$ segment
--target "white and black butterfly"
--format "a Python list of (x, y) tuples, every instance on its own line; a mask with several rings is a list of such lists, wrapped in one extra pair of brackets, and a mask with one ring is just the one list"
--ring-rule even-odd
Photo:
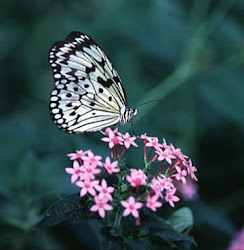
[(123, 85), (117, 72), (113, 67), (107, 56), (97, 44), (88, 36), (79, 32), (71, 32), (64, 41), (56, 42), (52, 47), (49, 56), (49, 61), (52, 68), (56, 87), (51, 93), (50, 104), (50, 110), (53, 121), (59, 128), (66, 132), (73, 133), (82, 133), (96, 131), (115, 124), (119, 122), (123, 124), (131, 121), (132, 117), (137, 113), (137, 109), (128, 109), (125, 91)]

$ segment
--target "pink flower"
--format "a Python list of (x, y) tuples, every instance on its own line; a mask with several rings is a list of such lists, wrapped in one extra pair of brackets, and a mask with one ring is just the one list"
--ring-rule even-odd
[(155, 195), (151, 197), (149, 196), (147, 196), (147, 201), (146, 206), (151, 209), (151, 210), (155, 212), (157, 208), (161, 207), (162, 205), (162, 203), (157, 201), (159, 197), (156, 195)]
[(100, 160), (103, 158), (100, 156), (95, 156), (90, 150), (88, 153), (88, 156), (84, 156), (83, 159), (85, 161), (88, 163), (93, 167), (102, 166), (102, 162)]
[(170, 206), (174, 207), (174, 202), (178, 202), (180, 200), (179, 197), (178, 197), (174, 195), (176, 191), (176, 188), (172, 188), (174, 189), (170, 189), (166, 191), (166, 194), (164, 198), (166, 199), (164, 200), (170, 204)]
[(159, 149), (155, 152), (159, 155), (158, 160), (161, 161), (165, 160), (170, 164), (172, 164), (172, 160), (170, 159), (173, 159), (177, 158), (172, 154), (172, 151), (168, 149), (162, 150), (163, 149)]
[(108, 136), (109, 137), (105, 137), (101, 139), (102, 141), (110, 143), (109, 144), (109, 148), (111, 149), (115, 146), (119, 144), (122, 144), (122, 138), (120, 136), (116, 136), (116, 134), (111, 130), (110, 129)]
[(95, 179), (95, 175), (100, 173), (101, 171), (101, 169), (96, 168), (96, 165), (91, 164), (87, 161), (84, 161), (84, 164), (82, 169), (81, 170), (83, 174), (82, 179), (88, 179), (93, 180)]
[(163, 197), (161, 193), (161, 187), (159, 181), (154, 177), (152, 180), (151, 185), (150, 183), (150, 188), (154, 191), (156, 195), (161, 197), (161, 198)]
[(230, 245), (228, 249), (229, 250), (240, 250), (244, 249), (244, 226), (235, 236)]
[(71, 183), (74, 183), (80, 176), (81, 178), (82, 170), (82, 166), (79, 165), (78, 161), (74, 161), (73, 164), (73, 168), (65, 168), (65, 170), (68, 174), (72, 174), (71, 179)]
[(172, 179), (169, 177), (164, 176), (166, 175), (160, 174), (160, 178), (159, 176), (157, 177), (158, 181), (158, 185), (160, 186), (161, 190), (161, 192), (165, 190), (173, 189), (174, 187), (173, 182), (172, 184)]
[(175, 170), (176, 169), (178, 173), (173, 175), (177, 180), (181, 180), (183, 183), (184, 185), (186, 183), (186, 179), (185, 176), (187, 175), (187, 171), (185, 170), (180, 170), (182, 169), (178, 166), (175, 166)]
[(70, 160), (74, 160), (79, 158), (82, 159), (84, 155), (85, 156), (89, 151), (90, 153), (90, 150), (86, 151), (80, 150), (76, 150), (76, 153), (70, 153), (66, 155), (71, 158), (70, 159)]
[(136, 137), (135, 136), (131, 137), (130, 136), (128, 132), (126, 133), (124, 134), (126, 135), (124, 135), (120, 133), (118, 133), (122, 140), (125, 147), (125, 148), (129, 149), (127, 148), (130, 148), (131, 145), (137, 147), (139, 146), (134, 142), (136, 139)]
[(195, 176), (194, 172), (198, 171), (197, 170), (195, 166), (192, 166), (192, 162), (190, 159), (188, 162), (187, 169), (189, 175), (190, 173), (191, 178), (195, 180), (196, 181), (198, 181), (197, 177)]
[(94, 199), (95, 203), (92, 207), (91, 205), (90, 211), (94, 212), (98, 211), (98, 212), (100, 216), (100, 217), (104, 218), (105, 216), (105, 210), (109, 210), (108, 211), (113, 209), (113, 207), (111, 205), (107, 204), (108, 200), (108, 199), (104, 197), (105, 198), (98, 197), (100, 196), (95, 196)]
[(139, 137), (143, 140), (148, 140), (149, 137), (145, 134), (147, 133), (143, 134)]
[(118, 131), (118, 129), (117, 127), (114, 131), (109, 127), (107, 127), (104, 132), (102, 131), (100, 131), (102, 134), (108, 136), (110, 131), (112, 131), (115, 135)]
[(147, 158), (147, 155), (146, 144), (149, 139), (149, 137), (145, 134), (147, 133), (143, 134), (139, 137), (143, 140), (143, 150), (144, 160), (148, 159)]
[(191, 200), (195, 199), (198, 195), (197, 193), (197, 189), (198, 189), (196, 184), (191, 181), (191, 179), (188, 179), (186, 182), (186, 184), (181, 183), (177, 184), (177, 187), (179, 191), (182, 195), (182, 198), (186, 200)]
[(177, 148), (177, 149), (171, 144), (170, 143), (170, 147), (174, 155), (177, 157), (181, 160), (185, 160), (185, 159), (189, 157), (187, 156), (182, 153), (180, 148)]
[(146, 185), (146, 183), (147, 177), (143, 171), (139, 169), (140, 170), (134, 169), (130, 169), (131, 173), (131, 175), (127, 175), (126, 178), (126, 179), (130, 184), (133, 187), (139, 187), (141, 185)]
[(106, 198), (111, 201), (113, 200), (111, 194), (109, 193), (113, 193), (114, 189), (114, 187), (108, 187), (107, 184), (106, 180), (104, 178), (101, 183), (101, 185), (98, 185), (95, 187), (98, 192), (100, 192), (99, 194), (99, 198), (101, 199)]
[(161, 147), (165, 150), (166, 149), (170, 149), (170, 147), (167, 143), (164, 137), (163, 140), (163, 144), (162, 142)]
[(104, 164), (103, 162), (103, 165), (106, 169), (109, 174), (116, 173), (120, 172), (120, 169), (116, 168), (118, 164), (118, 161), (114, 161), (112, 164), (109, 157), (106, 157), (105, 162)]
[(143, 206), (143, 203), (139, 202), (136, 202), (134, 197), (130, 196), (127, 203), (127, 201), (121, 201), (122, 206), (126, 208), (123, 213), (123, 215), (124, 217), (129, 215), (130, 214), (131, 214), (136, 218), (140, 217), (139, 216), (138, 210)]
[(157, 149), (161, 146), (160, 145), (158, 141), (158, 138), (156, 137), (147, 137), (148, 141), (146, 144), (146, 147), (155, 147), (153, 148)]
[(100, 182), (96, 180), (92, 181), (88, 180), (90, 179), (85, 179), (84, 181), (80, 181), (76, 182), (76, 185), (82, 188), (80, 192), (80, 196), (82, 197), (88, 193), (89, 193), (93, 196), (97, 195), (96, 194), (95, 189), (94, 189), (99, 183)]

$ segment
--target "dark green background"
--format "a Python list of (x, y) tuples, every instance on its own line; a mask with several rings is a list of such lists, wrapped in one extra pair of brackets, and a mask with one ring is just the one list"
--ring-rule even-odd
[[(139, 115), (134, 119), (136, 132), (164, 138), (176, 146), (181, 147), (184, 153), (190, 156), (198, 169), (199, 187), (199, 197), (197, 201), (178, 204), (190, 206), (194, 212), (195, 225), (191, 233), (201, 249), (225, 249), (237, 230), (243, 226), (244, 193), (243, 186), (244, 169), (243, 137), (244, 131), (244, 38), (244, 1), (226, 0), (213, 1), (207, 0), (186, 1), (182, 0), (120, 0), (60, 1), (42, 0), (38, 1), (25, 0), (21, 1), (0, 1), (0, 61), (1, 83), (0, 102), (1, 118), (0, 123), (1, 163), (0, 186), (0, 248), (7, 247), (13, 249), (27, 248), (58, 249), (79, 248), (85, 245), (95, 247), (96, 241), (88, 229), (86, 224), (57, 226), (53, 228), (31, 231), (32, 227), (46, 208), (62, 194), (68, 194), (79, 191), (71, 185), (69, 177), (63, 169), (71, 164), (65, 155), (77, 149), (91, 149), (97, 154), (104, 156), (109, 154), (107, 146), (100, 141), (100, 134), (74, 135), (66, 134), (54, 127), (49, 114), (49, 95), (54, 85), (50, 67), (48, 63), (48, 51), (55, 41), (62, 40), (72, 31), (80, 31), (89, 35), (104, 49), (115, 66), (124, 83), (130, 108), (139, 102), (161, 99), (161, 103), (152, 103), (138, 108)], [(142, 158), (142, 147), (125, 155), (129, 166), (141, 168), (137, 160)], [(130, 130), (131, 126), (125, 126), (124, 130)]]

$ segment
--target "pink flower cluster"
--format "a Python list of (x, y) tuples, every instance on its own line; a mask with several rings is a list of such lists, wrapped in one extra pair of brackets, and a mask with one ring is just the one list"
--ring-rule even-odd
[[(166, 203), (173, 207), (180, 199), (177, 195), (179, 182), (181, 187), (186, 185), (191, 179), (191, 183), (198, 180), (195, 174), (197, 170), (188, 156), (184, 155), (179, 148), (175, 148), (172, 144), (167, 144), (164, 138), (161, 143), (157, 137), (150, 137), (145, 134), (139, 137), (131, 136), (127, 133), (123, 134), (119, 132), (117, 128), (114, 130), (107, 128), (103, 134), (102, 141), (107, 142), (110, 149), (111, 155), (116, 161), (112, 162), (109, 157), (106, 157), (105, 162), (102, 162), (102, 157), (94, 155), (91, 150), (85, 151), (81, 150), (68, 155), (73, 162), (73, 168), (66, 168), (66, 172), (71, 174), (71, 182), (81, 188), (80, 196), (89, 195), (93, 197), (93, 204), (89, 209), (94, 212), (97, 211), (101, 217), (105, 218), (105, 210), (113, 210), (113, 201), (115, 205), (119, 203), (124, 207), (123, 216), (131, 215), (136, 218), (136, 225), (140, 225), (139, 218), (139, 210), (146, 207), (154, 212)], [(140, 142), (143, 148), (143, 154), (144, 162), (143, 166), (138, 166), (140, 169), (126, 167), (120, 172), (121, 165), (120, 160), (122, 156), (131, 146), (137, 147)], [(125, 193), (127, 194), (127, 200), (114, 200), (112, 196), (116, 186), (117, 187), (123, 185), (127, 186), (127, 192), (123, 192), (123, 198)], [(104, 178), (106, 174), (116, 174), (120, 183), (110, 188)], [(116, 195), (117, 199), (121, 195)]]
[[(118, 132), (118, 128), (117, 127), (114, 131), (112, 130), (108, 127), (105, 131), (106, 132), (101, 132), (102, 134), (106, 136), (107, 137), (102, 138), (102, 141), (107, 142), (111, 151), (111, 156), (115, 158), (119, 158), (124, 154), (125, 150), (130, 148), (132, 146), (138, 147), (138, 146), (135, 142), (136, 138), (137, 140), (136, 136), (133, 136), (131, 137), (128, 132), (123, 135), (122, 133)], [(118, 150), (120, 144), (121, 146), (120, 150)]]
[(69, 174), (71, 174), (71, 183), (75, 183), (79, 187), (81, 188), (80, 193), (81, 197), (88, 195), (94, 197), (94, 205), (89, 209), (94, 212), (98, 211), (99, 215), (103, 218), (105, 217), (105, 211), (114, 209), (108, 202), (113, 202), (112, 194), (115, 188), (108, 186), (106, 180), (102, 179), (102, 175), (98, 176), (104, 169), (103, 175), (108, 174), (118, 173), (121, 169), (117, 168), (118, 161), (111, 162), (110, 158), (108, 156), (105, 160), (105, 163), (102, 163), (102, 157), (93, 154), (91, 150), (85, 151), (80, 150), (75, 153), (67, 154), (73, 162), (73, 168), (66, 168), (65, 171)]

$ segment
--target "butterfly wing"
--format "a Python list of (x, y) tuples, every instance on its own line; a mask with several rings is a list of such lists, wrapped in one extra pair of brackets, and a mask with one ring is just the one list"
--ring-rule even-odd
[(57, 42), (52, 46), (49, 56), (49, 61), (53, 71), (53, 76), (55, 80), (55, 89), (52, 91), (50, 101), (50, 110), (54, 123), (61, 129), (70, 133), (80, 133), (96, 131), (108, 126), (118, 123), (120, 120), (120, 114), (121, 108), (126, 108), (127, 104), (125, 92), (119, 76), (106, 55), (98, 45), (88, 36), (79, 32), (72, 32), (67, 37), (65, 41)]

